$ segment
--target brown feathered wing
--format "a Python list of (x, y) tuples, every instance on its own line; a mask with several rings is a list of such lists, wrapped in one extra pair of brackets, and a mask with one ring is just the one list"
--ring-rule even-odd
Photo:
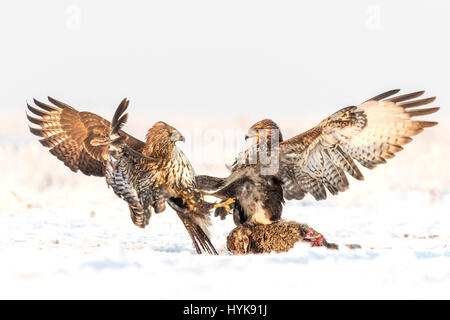
[(363, 166), (372, 169), (381, 164), (403, 149), (402, 145), (409, 143), (412, 137), (422, 132), (424, 128), (434, 126), (437, 122), (413, 120), (413, 116), (420, 116), (436, 112), (440, 108), (411, 109), (415, 107), (425, 105), (434, 101), (435, 97), (424, 99), (412, 100), (422, 95), (423, 91), (392, 97), (400, 90), (391, 90), (366, 101), (360, 105), (344, 108), (322, 121), (319, 125), (306, 132), (280, 143), (280, 176), (283, 183), (283, 191), (286, 199), (302, 199), (308, 192), (317, 200), (327, 199), (326, 189), (333, 194), (346, 190), (349, 185), (346, 173), (361, 181), (364, 178), (353, 159), (357, 160)]
[[(35, 108), (27, 103), (29, 111), (38, 117), (38, 118), (27, 115), (28, 120), (34, 125), (39, 127), (30, 127), (30, 131), (35, 135), (43, 138), (40, 141), (42, 145), (49, 148), (51, 153), (55, 156), (74, 172), (80, 171), (87, 175), (104, 176), (106, 157), (108, 147), (105, 143), (109, 140), (110, 126), (110, 122), (99, 116), (93, 113), (87, 112), (80, 112), (68, 105), (50, 97), (48, 99), (51, 104), (42, 103), (34, 98)], [(124, 137), (124, 141), (128, 146), (134, 150), (139, 151), (146, 145), (141, 141), (129, 135), (122, 131), (118, 133)], [(128, 104), (128, 100), (124, 99), (121, 104)]]

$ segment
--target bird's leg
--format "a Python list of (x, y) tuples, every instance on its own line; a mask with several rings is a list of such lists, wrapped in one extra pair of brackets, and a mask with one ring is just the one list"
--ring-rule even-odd
[(231, 209), (230, 205), (236, 202), (235, 201), (235, 200), (231, 198), (228, 198), (228, 199), (222, 202), (218, 203), (214, 205), (214, 208), (217, 208), (224, 207), (228, 214), (229, 212), (230, 214)]
[(204, 197), (207, 196), (211, 196), (222, 200), (224, 201), (214, 204), (214, 208), (224, 207), (226, 209), (227, 213), (231, 213), (231, 209), (230, 205), (236, 202), (235, 201), (235, 200), (231, 198), (225, 197), (227, 196), (220, 195), (216, 193), (211, 193), (204, 191), (196, 189), (195, 190), (195, 191), (200, 193), (200, 196), (201, 200), (205, 201)]
[(197, 189), (194, 190), (194, 191), (199, 193), (200, 195), (201, 200), (205, 200), (204, 197), (207, 196), (211, 196), (222, 200), (226, 200), (229, 199), (225, 196), (219, 195), (215, 193), (212, 193)]
[(218, 195), (214, 193), (201, 190), (197, 189), (194, 189), (194, 191), (200, 193), (200, 198), (203, 200), (205, 200), (204, 197), (207, 196), (215, 197), (224, 200), (228, 198)]

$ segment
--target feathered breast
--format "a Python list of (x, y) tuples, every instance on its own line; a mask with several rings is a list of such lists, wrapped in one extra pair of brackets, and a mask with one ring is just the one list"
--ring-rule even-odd
[(195, 186), (195, 173), (193, 168), (189, 161), (185, 155), (181, 150), (176, 147), (174, 147), (172, 151), (172, 155), (166, 166), (167, 174), (167, 180), (173, 182), (175, 187), (181, 189), (193, 189)]

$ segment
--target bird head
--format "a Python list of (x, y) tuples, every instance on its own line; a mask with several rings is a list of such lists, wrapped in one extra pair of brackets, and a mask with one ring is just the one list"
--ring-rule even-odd
[(252, 139), (252, 144), (258, 144), (260, 141), (262, 136), (265, 136), (269, 144), (272, 138), (272, 137), (277, 138), (279, 142), (283, 141), (282, 135), (280, 129), (277, 124), (273, 121), (269, 119), (266, 119), (259, 121), (252, 125), (245, 136), (245, 140)]
[(169, 129), (170, 135), (170, 140), (175, 143), (179, 141), (184, 142), (185, 142), (185, 138), (179, 131), (174, 128), (169, 126), (171, 129), (170, 131)]
[(173, 127), (164, 122), (160, 121), (153, 125), (153, 127), (148, 130), (146, 137), (146, 146), (144, 150), (144, 154), (148, 156), (155, 156), (153, 157), (164, 156), (170, 154), (175, 146), (175, 143), (179, 141), (185, 141), (184, 136), (177, 130)]
[(162, 121), (158, 121), (160, 122), (155, 123), (151, 129), (147, 132), (149, 133), (157, 135), (162, 139), (166, 140), (166, 139), (174, 143), (175, 143), (179, 141), (185, 141), (184, 137), (178, 130), (173, 127)]

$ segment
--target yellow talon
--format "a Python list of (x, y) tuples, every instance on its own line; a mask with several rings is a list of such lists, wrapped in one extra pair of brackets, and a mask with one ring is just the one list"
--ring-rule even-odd
[(234, 199), (229, 198), (225, 201), (220, 203), (215, 204), (214, 207), (215, 208), (224, 207), (226, 209), (227, 213), (230, 213), (231, 209), (230, 204), (233, 204), (235, 202)]

